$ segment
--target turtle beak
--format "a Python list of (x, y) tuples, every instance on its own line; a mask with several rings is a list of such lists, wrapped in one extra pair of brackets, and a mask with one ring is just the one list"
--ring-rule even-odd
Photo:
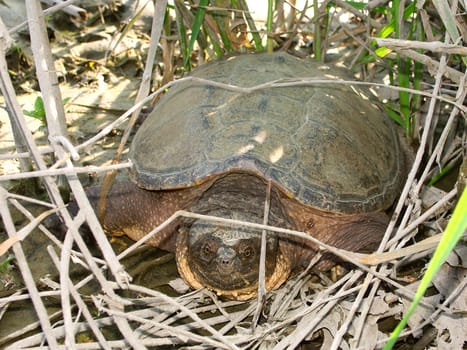
[(218, 249), (216, 258), (216, 262), (219, 273), (224, 274), (224, 275), (232, 273), (234, 269), (234, 264), (236, 256), (237, 255), (235, 250), (229, 247), (228, 247), (223, 246)]

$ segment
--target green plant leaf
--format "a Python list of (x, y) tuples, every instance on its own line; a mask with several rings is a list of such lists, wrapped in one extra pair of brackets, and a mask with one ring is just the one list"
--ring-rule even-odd
[(384, 105), (384, 107), (386, 111), (392, 119), (396, 122), (401, 126), (404, 127), (404, 121), (401, 117), (399, 113), (387, 105)]
[(45, 110), (42, 98), (41, 96), (38, 96), (35, 101), (33, 110), (23, 110), (24, 115), (35, 118), (36, 119), (40, 121), (41, 121), (44, 125), (46, 120), (45, 115)]
[(392, 52), (392, 50), (386, 47), (379, 47), (374, 51), (377, 56), (382, 58), (386, 56), (387, 55)]
[[(393, 16), (391, 20), (386, 26), (381, 29), (377, 36), (381, 38), (385, 38), (389, 36), (396, 31), (397, 19), (397, 18)], [(411, 2), (404, 10), (403, 16), (404, 20), (406, 20), (416, 12), (416, 2)], [(399, 11), (393, 11), (396, 13)]]
[(4, 272), (7, 271), (8, 267), (8, 266), (14, 259), (14, 255), (10, 254), (4, 260), (0, 262), (0, 272)]
[(366, 2), (350, 1), (345, 1), (345, 3), (361, 11), (363, 11), (367, 5), (367, 3)]

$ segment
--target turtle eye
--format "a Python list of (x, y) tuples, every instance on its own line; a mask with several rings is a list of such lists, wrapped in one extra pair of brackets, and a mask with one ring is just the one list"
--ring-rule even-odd
[(249, 246), (245, 246), (245, 247), (240, 248), (239, 253), (241, 257), (245, 259), (250, 259), (254, 257), (255, 251), (253, 247)]
[(212, 259), (215, 255), (217, 251), (217, 247), (215, 243), (210, 241), (209, 241), (202, 244), (200, 252), (200, 255), (203, 260), (208, 260)]

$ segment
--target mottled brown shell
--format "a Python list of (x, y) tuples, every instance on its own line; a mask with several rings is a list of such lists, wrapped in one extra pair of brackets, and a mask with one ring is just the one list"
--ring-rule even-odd
[[(141, 188), (153, 190), (183, 188), (197, 185), (217, 175), (236, 170), (246, 170), (271, 180), (291, 197), (308, 206), (332, 212), (353, 213), (376, 211), (387, 208), (393, 201), (399, 189), (404, 159), (395, 127), (389, 117), (375, 103), (367, 90), (346, 84), (312, 83), (306, 85), (279, 87), (265, 87), (248, 93), (231, 90), (193, 79), (179, 83), (162, 97), (135, 136), (130, 152), (130, 157), (134, 164), (133, 178)], [(190, 76), (243, 87), (250, 87), (276, 80), (286, 81), (304, 78), (350, 79), (337, 68), (330, 68), (309, 59), (301, 60), (285, 53), (267, 54), (239, 55), (226, 60), (207, 63), (194, 70)]]

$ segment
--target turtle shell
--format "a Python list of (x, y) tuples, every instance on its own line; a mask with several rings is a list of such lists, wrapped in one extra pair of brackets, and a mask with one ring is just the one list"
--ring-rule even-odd
[[(191, 73), (189, 78), (172, 87), (160, 100), (138, 131), (132, 143), (129, 156), (134, 164), (132, 178), (140, 187), (151, 190), (168, 190), (196, 186), (212, 178), (229, 172), (242, 171), (251, 172), (269, 180), (286, 194), (304, 205), (336, 213), (356, 213), (382, 210), (391, 205), (399, 188), (403, 171), (404, 157), (395, 125), (366, 89), (348, 84), (336, 84), (332, 80), (353, 79), (336, 67), (329, 67), (309, 59), (300, 59), (285, 53), (266, 54), (266, 53), (235, 56), (225, 60), (212, 62), (202, 65)], [(304, 78), (326, 79), (325, 83), (310, 81), (296, 85), (287, 83), (299, 81)], [(278, 81), (282, 86), (271, 86), (270, 81)], [(238, 90), (237, 86), (245, 88), (258, 88)]]

